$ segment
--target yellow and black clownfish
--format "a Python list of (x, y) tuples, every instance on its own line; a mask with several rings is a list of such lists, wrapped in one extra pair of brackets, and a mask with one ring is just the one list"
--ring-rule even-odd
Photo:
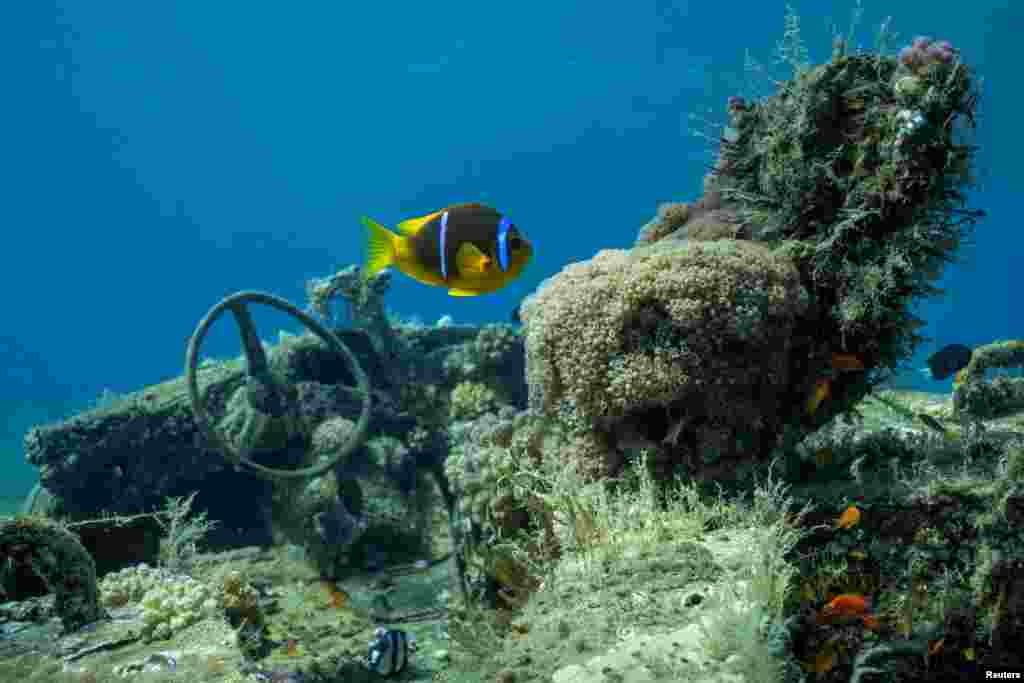
[(447, 288), (450, 296), (473, 296), (497, 290), (520, 275), (532, 255), (532, 246), (510, 220), (493, 208), (477, 203), (456, 204), (424, 216), (403, 221), (396, 227), (401, 234), (396, 234), (368, 217), (361, 218), (368, 231), (368, 256), (364, 271), (368, 278), (390, 265), (423, 284)]

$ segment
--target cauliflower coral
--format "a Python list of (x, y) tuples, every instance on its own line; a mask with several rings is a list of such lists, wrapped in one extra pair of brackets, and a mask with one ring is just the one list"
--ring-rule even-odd
[(762, 344), (768, 344), (756, 364), (767, 365), (779, 352), (778, 338), (808, 302), (793, 267), (760, 244), (725, 239), (717, 242), (669, 244), (667, 248), (634, 251), (603, 250), (589, 261), (573, 264), (551, 279), (523, 304), (522, 312), (527, 338), (527, 367), (531, 406), (549, 412), (562, 401), (569, 401), (579, 417), (591, 423), (644, 408), (664, 405), (701, 386), (728, 382), (729, 363), (718, 351), (727, 351), (730, 344), (748, 345), (731, 360), (743, 367)]
[(777, 431), (790, 381), (789, 362), (790, 338), (799, 315), (808, 309), (808, 297), (791, 262), (760, 244), (737, 239), (703, 242), (665, 241), (631, 251), (604, 250), (589, 261), (573, 264), (543, 284), (521, 307), (526, 336), (527, 378), (531, 408), (566, 420), (584, 430), (596, 428), (609, 433), (625, 426), (655, 442), (689, 443), (703, 455), (738, 453)]

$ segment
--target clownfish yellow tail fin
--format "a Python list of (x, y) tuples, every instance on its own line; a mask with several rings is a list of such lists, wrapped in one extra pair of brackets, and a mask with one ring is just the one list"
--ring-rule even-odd
[(360, 219), (367, 230), (368, 237), (367, 246), (367, 258), (363, 269), (365, 277), (371, 277), (394, 263), (396, 259), (397, 243), (400, 237), (392, 233), (379, 223), (365, 216)]

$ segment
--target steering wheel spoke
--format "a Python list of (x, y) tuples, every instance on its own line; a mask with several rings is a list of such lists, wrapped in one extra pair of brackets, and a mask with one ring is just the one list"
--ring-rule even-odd
[[(359, 447), (366, 438), (371, 412), (371, 393), (369, 380), (355, 356), (339, 337), (309, 315), (282, 298), (264, 292), (242, 291), (225, 298), (211, 309), (198, 324), (189, 342), (186, 357), (185, 372), (188, 391), (194, 417), (199, 428), (210, 442), (233, 464), (242, 466), (268, 479), (290, 479), (316, 477), (328, 471)], [(250, 457), (251, 446), (260, 440), (267, 430), (273, 430), (280, 436), (281, 425), (297, 423), (296, 388), (278, 380), (271, 371), (266, 352), (248, 308), (250, 302), (266, 305), (295, 317), (332, 349), (344, 357), (356, 379), (362, 405), (360, 417), (347, 443), (329, 460), (314, 466), (297, 469), (271, 468), (255, 462)], [(238, 326), (246, 362), (245, 398), (252, 413), (244, 417), (235, 438), (227, 438), (213, 427), (198, 388), (198, 358), (201, 345), (211, 326), (226, 311), (230, 311)]]

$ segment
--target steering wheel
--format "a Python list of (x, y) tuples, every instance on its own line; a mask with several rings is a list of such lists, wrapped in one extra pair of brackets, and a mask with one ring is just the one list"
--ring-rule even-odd
[[(265, 292), (243, 291), (229, 296), (214, 306), (198, 324), (189, 342), (186, 355), (185, 375), (193, 414), (197, 424), (208, 440), (221, 450), (225, 458), (234, 465), (243, 465), (266, 479), (294, 479), (315, 477), (330, 470), (362, 444), (365, 439), (371, 413), (371, 396), (369, 380), (354, 354), (337, 336), (312, 317), (284, 299)], [(250, 458), (245, 447), (239, 448), (227, 441), (212, 426), (198, 387), (198, 351), (212, 323), (226, 311), (230, 311), (238, 324), (245, 357), (247, 361), (246, 376), (247, 399), (251, 408), (265, 417), (282, 419), (291, 411), (291, 392), (272, 375), (263, 346), (246, 302), (264, 304), (295, 317), (333, 350), (344, 356), (357, 382), (357, 392), (362, 395), (361, 415), (348, 441), (329, 461), (314, 466), (297, 469), (277, 469), (258, 464)]]

